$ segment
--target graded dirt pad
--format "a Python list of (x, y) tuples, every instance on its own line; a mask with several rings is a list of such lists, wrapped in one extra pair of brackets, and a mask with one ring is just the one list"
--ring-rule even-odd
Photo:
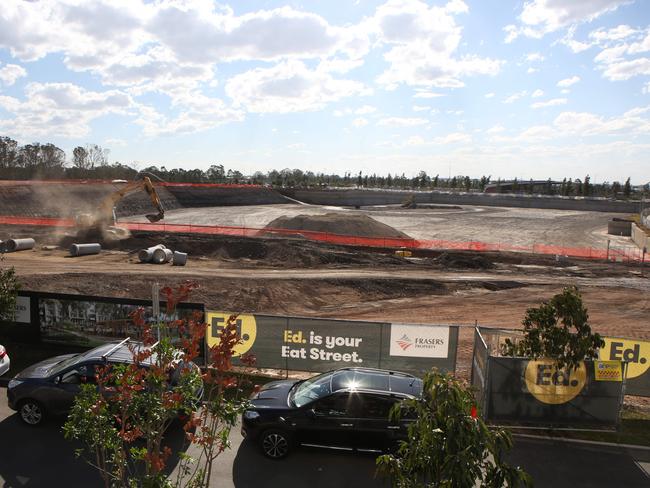
[(408, 235), (390, 226), (377, 221), (367, 215), (331, 212), (323, 215), (312, 215), (302, 214), (291, 217), (283, 216), (276, 219), (267, 224), (265, 228), (272, 229), (281, 229), (300, 230), (364, 237), (376, 237), (409, 238)]

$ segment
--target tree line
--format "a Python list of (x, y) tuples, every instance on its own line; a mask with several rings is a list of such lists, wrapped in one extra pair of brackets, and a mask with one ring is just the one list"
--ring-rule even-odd
[[(222, 164), (213, 164), (207, 170), (175, 168), (168, 169), (164, 166), (148, 166), (139, 171), (133, 167), (122, 163), (109, 161), (110, 151), (96, 144), (74, 147), (71, 161), (67, 160), (65, 151), (50, 143), (42, 144), (37, 142), (21, 146), (14, 140), (8, 137), (0, 137), (0, 179), (119, 179), (134, 180), (140, 173), (153, 176), (155, 180), (170, 182), (242, 184), (254, 184), (288, 188), (309, 188), (342, 187), (417, 190), (440, 190), (474, 192), (482, 192), (491, 187), (490, 191), (505, 193), (521, 193), (570, 196), (590, 196), (616, 198), (631, 198), (635, 192), (628, 177), (624, 183), (618, 182), (591, 183), (589, 174), (582, 179), (564, 178), (562, 182), (550, 180), (543, 182), (528, 180), (494, 180), (491, 175), (484, 175), (479, 178), (462, 175), (445, 178), (422, 171), (412, 177), (397, 173), (383, 175), (346, 172), (342, 175), (292, 169), (272, 170), (265, 173), (258, 171), (248, 176), (236, 169), (228, 169)], [(641, 192), (645, 195), (650, 195), (647, 183)]]

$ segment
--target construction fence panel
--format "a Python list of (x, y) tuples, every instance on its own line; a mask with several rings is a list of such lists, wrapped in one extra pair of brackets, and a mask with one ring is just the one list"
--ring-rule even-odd
[(626, 375), (625, 394), (639, 396), (650, 397), (650, 342), (633, 339), (629, 339), (608, 337), (604, 337), (605, 345), (599, 352), (599, 359), (605, 361), (623, 361), (627, 362)]
[(252, 354), (256, 359), (256, 367), (295, 371), (324, 372), (343, 367), (361, 367), (393, 369), (420, 375), (434, 367), (444, 371), (454, 371), (458, 337), (458, 327), (385, 323), (297, 317), (287, 317), (256, 314), (236, 314), (220, 311), (208, 311), (206, 315), (208, 326), (206, 337), (208, 348), (219, 344), (221, 331), (229, 318), (233, 315), (238, 332), (242, 338), (242, 343), (235, 348), (235, 364), (244, 364), (241, 359), (243, 354)]
[(618, 425), (624, 387), (624, 363), (617, 361), (606, 362), (594, 361), (584, 361), (574, 370), (568, 369), (558, 370), (552, 360), (531, 360), (524, 358), (488, 357), (488, 373), (489, 381), (487, 403), (487, 420), (497, 423), (511, 423), (519, 425), (533, 425), (573, 427), (613, 428)]
[(474, 335), (474, 343), (471, 368), (471, 383), (474, 395), (481, 411), (485, 413), (486, 405), (487, 384), (488, 380), (487, 376), (488, 348), (480, 333), (478, 328), (475, 328)]

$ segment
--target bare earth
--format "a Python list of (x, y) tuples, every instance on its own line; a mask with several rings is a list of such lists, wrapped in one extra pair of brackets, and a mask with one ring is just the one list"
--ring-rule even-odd
[[(25, 289), (140, 298), (149, 298), (152, 282), (173, 286), (184, 280), (195, 280), (201, 287), (191, 299), (205, 303), (208, 308), (233, 311), (414, 323), (462, 324), (458, 358), (458, 374), (468, 377), (474, 324), (511, 328), (519, 326), (527, 308), (537, 305), (570, 284), (579, 285), (594, 329), (602, 334), (650, 340), (650, 267), (579, 260), (557, 261), (554, 256), (537, 256), (524, 253), (418, 252), (409, 260), (384, 252), (324, 245), (299, 239), (249, 239), (232, 237), (136, 233), (132, 238), (114, 244), (100, 255), (69, 258), (64, 248), (44, 250), (40, 245), (61, 243), (61, 236), (52, 234), (51, 229), (0, 227), (0, 239), (32, 235), (37, 238), (38, 249), (5, 255), (1, 266), (14, 266)], [(631, 246), (630, 239), (606, 235), (607, 219), (622, 214), (505, 208), (423, 209), (407, 210), (396, 207), (376, 207), (360, 210), (293, 205), (276, 205), (181, 209), (168, 212), (164, 222), (243, 226), (261, 228), (280, 216), (321, 215), (333, 212), (366, 215), (412, 237), (458, 241), (471, 240), (526, 245), (541, 243), (578, 247), (589, 246), (603, 248), (609, 238), (615, 246)], [(190, 254), (187, 266), (181, 268), (140, 264), (135, 256), (138, 249), (160, 242)]]

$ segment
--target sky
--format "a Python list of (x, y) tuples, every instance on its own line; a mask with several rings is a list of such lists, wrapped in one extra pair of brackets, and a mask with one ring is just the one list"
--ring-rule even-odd
[(591, 178), (592, 182), (631, 180), (634, 185), (650, 182), (650, 0), (453, 0), (449, 1), (389, 0), (239, 1), (226, 4), (209, 0), (2, 0), (0, 11), (0, 134), (22, 143), (51, 142), (70, 153), (74, 147), (91, 143), (110, 149), (109, 159), (141, 169), (150, 165), (206, 169), (214, 163), (249, 173), (287, 168), (329, 173), (432, 175), (530, 179)]

